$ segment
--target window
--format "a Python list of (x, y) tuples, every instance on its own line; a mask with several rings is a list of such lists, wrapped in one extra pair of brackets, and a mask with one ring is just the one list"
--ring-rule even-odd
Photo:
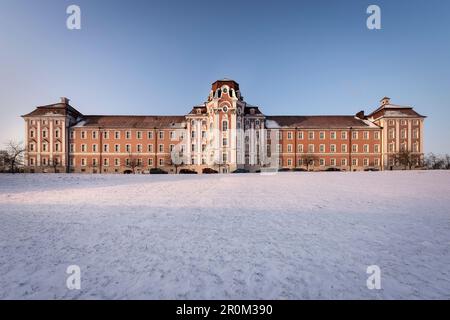
[(57, 130), (55, 132), (55, 138), (59, 138), (60, 136), (60, 132), (61, 131)]
[(319, 158), (319, 165), (321, 166), (325, 166), (325, 159), (321, 158), (320, 160)]
[(201, 152), (205, 152), (206, 150), (206, 144), (202, 144), (201, 150), (203, 151)]
[(346, 166), (347, 164), (347, 159), (346, 158), (342, 158), (341, 161), (341, 166)]
[(287, 134), (287, 138), (288, 140), (292, 140), (292, 132), (288, 132)]
[(401, 120), (401, 125), (406, 125), (406, 120)]
[(115, 151), (116, 153), (120, 152), (120, 145), (119, 144), (115, 144)]
[(395, 130), (393, 129), (389, 129), (388, 134), (388, 138), (390, 139), (394, 139), (395, 137)]
[(105, 166), (109, 166), (109, 159), (108, 158), (104, 158), (103, 161), (103, 165)]
[(380, 145), (379, 144), (375, 144), (374, 147), (374, 151), (375, 153), (379, 153), (380, 151), (380, 147), (379, 149)]
[(388, 146), (388, 151), (390, 152), (394, 152), (395, 150), (394, 143), (390, 143)]
[(335, 153), (336, 151), (336, 145), (335, 144), (331, 144), (330, 147), (330, 151), (331, 153)]
[(191, 147), (191, 151), (194, 152), (196, 151), (195, 144), (192, 144)]
[(164, 145), (163, 144), (159, 144), (159, 152), (164, 152)]
[(308, 152), (310, 153), (314, 153), (314, 145), (313, 144), (309, 144), (308, 147)]
[(81, 166), (86, 166), (86, 160), (87, 159), (83, 158), (81, 160)]
[(413, 152), (419, 152), (418, 144), (419, 143), (415, 142), (413, 144)]
[(406, 129), (402, 129), (401, 132), (401, 137), (402, 139), (406, 139), (406, 135), (407, 135)]
[(30, 166), (34, 166), (34, 158), (30, 158), (29, 163)]
[(299, 153), (303, 153), (303, 144), (298, 144), (298, 145), (297, 149)]
[(70, 139), (74, 139), (75, 137), (75, 131), (70, 131)]
[(353, 131), (352, 134), (352, 138), (353, 140), (357, 140), (358, 138), (358, 132), (357, 131)]
[(353, 144), (352, 147), (352, 152), (356, 152), (354, 153), (358, 152), (358, 145), (357, 144)]
[(164, 159), (160, 158), (159, 161), (159, 166), (163, 166), (164, 164)]
[(330, 160), (330, 165), (332, 166), (336, 166), (336, 159), (332, 158)]
[(223, 121), (222, 124), (222, 129), (223, 131), (227, 131), (228, 129), (228, 121)]
[(282, 132), (278, 131), (276, 133), (276, 138), (277, 140), (281, 140), (282, 138)]
[(223, 143), (222, 144), (223, 146), (227, 146), (228, 144), (227, 142), (227, 138), (223, 138), (223, 142), (222, 140)]
[(153, 144), (148, 144), (148, 148), (147, 149), (149, 153), (152, 153), (153, 151)]
[(159, 131), (159, 139), (164, 139), (164, 131)]
[(364, 140), (368, 140), (369, 138), (369, 132), (368, 131), (364, 131), (363, 134), (363, 138)]
[(147, 138), (149, 139), (153, 139), (153, 132), (152, 131), (148, 131), (147, 134)]
[(363, 147), (363, 152), (365, 153), (369, 153), (369, 145), (367, 144), (366, 143)]
[(375, 166), (379, 166), (380, 164), (380, 162), (378, 158), (375, 158), (374, 160), (374, 164)]
[(94, 167), (97, 166), (97, 159), (95, 158), (92, 159), (92, 164)]
[(120, 139), (120, 131), (115, 131), (115, 139)]
[(48, 131), (44, 130), (42, 132), (42, 137), (45, 138), (47, 137), (47, 132)]
[(81, 152), (86, 152), (87, 150), (87, 145), (86, 144), (82, 144), (81, 147)]
[(367, 167), (368, 165), (369, 167), (369, 159), (368, 158), (364, 158), (363, 161), (363, 166)]
[(353, 158), (352, 161), (352, 166), (357, 166), (358, 164), (358, 159)]
[(303, 140), (303, 132), (298, 132), (298, 138), (299, 140)]
[(319, 149), (320, 152), (323, 153), (325, 152), (325, 145), (324, 144), (320, 144)]
[(120, 159), (119, 158), (115, 158), (114, 161), (114, 165), (116, 166), (120, 166)]
[(418, 129), (413, 129), (412, 134), (412, 135), (414, 139), (418, 139), (419, 137), (419, 133)]
[(288, 158), (290, 159), (287, 159), (287, 164), (288, 166), (292, 166), (292, 159)]
[(170, 141), (171, 140), (175, 140), (176, 136), (175, 137), (175, 132), (174, 131), (170, 131), (169, 134)]
[(319, 138), (320, 140), (324, 140), (325, 138), (325, 132), (321, 131), (319, 134)]
[(92, 139), (97, 139), (97, 131), (92, 131)]
[(86, 139), (86, 131), (82, 131), (81, 133), (81, 137), (82, 139)]
[(341, 151), (342, 153), (346, 153), (347, 151), (347, 144), (342, 144), (341, 147)]
[(142, 145), (141, 144), (137, 144), (137, 152), (142, 152)]
[(131, 145), (130, 144), (126, 144), (126, 152), (129, 153), (131, 152)]
[(341, 134), (341, 139), (346, 140), (347, 138), (347, 132), (346, 131), (342, 131)]
[(109, 144), (104, 144), (103, 147), (103, 152), (109, 152)]
[(393, 120), (389, 120), (388, 124), (391, 126), (393, 126), (395, 123), (395, 121)]
[(153, 166), (153, 160), (154, 159), (150, 158), (148, 160), (148, 166)]
[(174, 144), (170, 144), (169, 147), (169, 152), (173, 152), (175, 145)]
[(206, 131), (202, 131), (201, 134), (202, 139), (205, 139), (206, 137)]
[(125, 135), (126, 139), (131, 139), (131, 131), (126, 131)]
[(75, 145), (74, 144), (70, 144), (69, 148), (70, 152), (75, 152)]
[(196, 131), (191, 131), (191, 138), (194, 139), (196, 135), (195, 132)]
[(97, 144), (93, 144), (92, 146), (92, 150), (93, 152), (97, 152)]
[(109, 139), (109, 131), (103, 131), (103, 138), (105, 139)]
[(313, 140), (314, 138), (314, 132), (313, 131), (309, 131), (308, 134), (308, 138), (309, 140)]
[(227, 161), (227, 153), (223, 153), (222, 155), (222, 159), (223, 163), (226, 163)]
[(330, 134), (330, 139), (335, 140), (336, 138), (336, 132), (334, 131), (333, 130)]
[(34, 151), (35, 147), (34, 149), (34, 144), (32, 143), (29, 144), (29, 149), (30, 151)]
[(277, 150), (275, 150), (279, 153), (283, 152), (282, 151), (282, 145), (281, 144), (277, 144)]
[(375, 131), (374, 134), (374, 138), (375, 140), (379, 140), (380, 138), (380, 136), (379, 131)]
[(138, 139), (142, 139), (142, 131), (138, 131), (136, 132), (137, 138)]

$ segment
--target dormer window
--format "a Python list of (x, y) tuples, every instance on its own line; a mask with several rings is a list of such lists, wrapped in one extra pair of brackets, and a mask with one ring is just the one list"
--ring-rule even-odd
[(250, 111), (251, 114), (255, 114), (255, 109), (253, 108), (251, 108)]
[(199, 108), (197, 108), (197, 114), (201, 114), (201, 109)]

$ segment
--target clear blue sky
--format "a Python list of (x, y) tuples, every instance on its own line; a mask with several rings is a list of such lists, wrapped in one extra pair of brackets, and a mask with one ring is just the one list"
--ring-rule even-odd
[[(428, 116), (426, 123), (426, 152), (450, 153), (450, 0), (421, 1), (378, 1), (352, 0), (264, 1), (250, 0), (208, 1), (204, 0), (176, 1), (162, 1), (42, 0), (38, 1), (0, 0), (0, 143), (15, 137), (23, 139), (23, 121), (19, 116), (32, 110), (34, 106), (56, 102), (61, 95), (71, 98), (73, 105), (85, 114), (186, 114), (193, 105), (204, 101), (214, 80), (225, 77), (233, 78), (241, 84), (241, 90), (247, 102), (261, 106), (265, 114), (353, 114), (362, 109), (369, 111), (375, 108), (382, 96), (390, 96), (393, 103), (412, 105), (419, 112)], [(66, 7), (71, 4), (80, 5), (82, 13), (82, 30), (72, 32), (66, 28)], [(378, 4), (382, 11), (382, 30), (372, 31), (366, 28), (366, 10), (369, 4)]]

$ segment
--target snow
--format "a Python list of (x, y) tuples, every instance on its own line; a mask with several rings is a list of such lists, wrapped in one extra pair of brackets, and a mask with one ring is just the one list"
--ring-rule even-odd
[[(212, 175), (0, 175), (0, 299), (127, 299), (383, 299), (450, 299), (450, 172), (440, 171), (366, 172), (281, 173), (274, 175), (244, 174)], [(69, 290), (66, 286), (66, 267), (77, 264), (81, 269), (81, 290)], [(368, 290), (366, 283), (368, 276), (366, 268), (377, 264), (381, 270), (381, 290)]]

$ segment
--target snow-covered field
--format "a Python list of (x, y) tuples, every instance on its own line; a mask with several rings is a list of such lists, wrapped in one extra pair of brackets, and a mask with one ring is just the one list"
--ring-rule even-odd
[[(280, 173), (271, 177), (257, 174), (204, 175), (0, 175), (0, 298), (36, 299), (40, 298), (121, 299), (130, 298), (147, 299), (345, 299), (349, 298), (380, 299), (450, 298), (450, 172), (434, 172), (294, 173)], [(81, 269), (81, 290), (68, 290), (66, 286), (66, 267), (77, 264)], [(368, 290), (366, 267), (377, 264), (381, 269), (381, 290)]]

